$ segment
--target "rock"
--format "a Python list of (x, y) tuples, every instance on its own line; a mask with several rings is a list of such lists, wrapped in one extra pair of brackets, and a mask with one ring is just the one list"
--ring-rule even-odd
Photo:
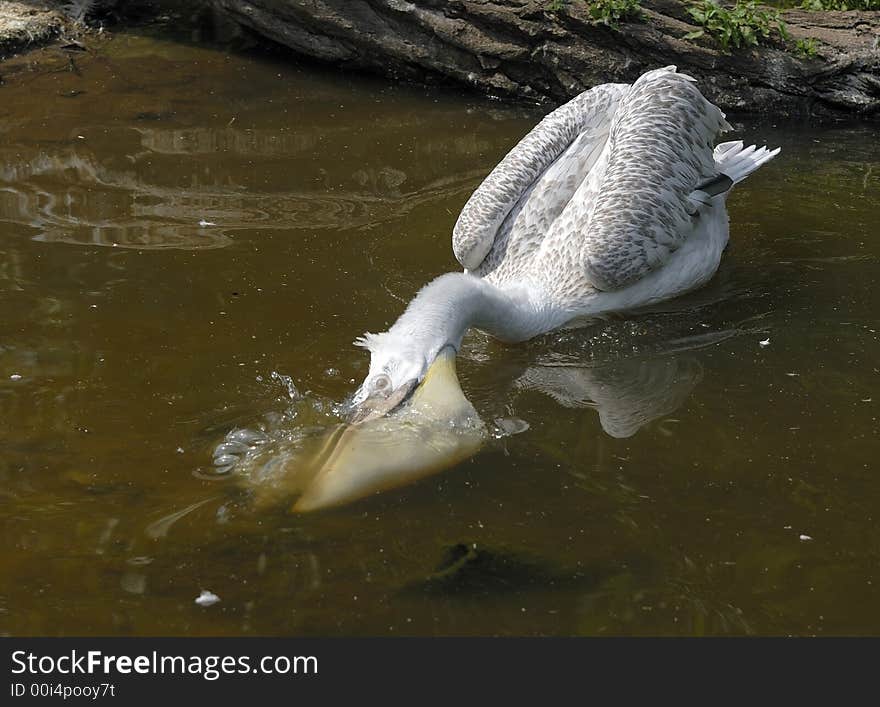
[(880, 120), (880, 12), (811, 12), (792, 10), (783, 13), (792, 39), (816, 38), (817, 58), (801, 58), (780, 43), (723, 53), (712, 38), (684, 39), (693, 30), (683, 3), (676, 0), (644, 0), (642, 20), (623, 23), (616, 29), (592, 24), (585, 1), (569, 0), (557, 11), (548, 10), (548, 3), (537, 0), (221, 0), (214, 0), (214, 6), (234, 21), (302, 55), (350, 69), (365, 70), (395, 78), (422, 81), (453, 81), (492, 95), (559, 103), (600, 82), (630, 82), (646, 70), (670, 64), (695, 77), (705, 95), (726, 111), (831, 117), (854, 116)]
[(26, 1), (22, 0), (8, 0), (0, 4), (0, 56), (6, 56), (26, 46), (47, 41), (60, 35), (70, 22), (60, 10), (57, 3), (37, 0)]

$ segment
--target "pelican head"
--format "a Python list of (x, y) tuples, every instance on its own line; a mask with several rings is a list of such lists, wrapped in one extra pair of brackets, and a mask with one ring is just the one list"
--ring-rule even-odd
[(297, 512), (310, 511), (346, 503), (376, 492), (403, 485), (451, 466), (475, 453), (484, 441), (485, 428), (476, 411), (460, 389), (455, 370), (455, 348), (445, 345), (429, 365), (399, 355), (389, 356), (384, 347), (372, 356), (376, 371), (370, 373), (358, 393), (362, 398), (350, 423), (332, 433), (316, 458), (316, 472), (292, 509)]
[(332, 432), (315, 458), (313, 477), (294, 506), (294, 511), (307, 511), (345, 503), (372, 493), (404, 484), (449, 467), (475, 453), (485, 438), (485, 426), (461, 389), (456, 374), (456, 355), (473, 310), (468, 294), (478, 292), (467, 276), (454, 274), (440, 277), (419, 293), (390, 330), (379, 334), (366, 334), (354, 343), (370, 351), (370, 370), (351, 400), (351, 412), (348, 424)]
[[(365, 348), (370, 352), (370, 368), (367, 376), (352, 398), (352, 409), (351, 422), (356, 424), (387, 415), (396, 409), (409, 398), (422, 382), (440, 351), (449, 346), (442, 341), (429, 342), (392, 332), (378, 334), (366, 334), (355, 341), (355, 345)], [(456, 350), (451, 346), (453, 358)]]
[(386, 415), (398, 407), (412, 395), (428, 373), (442, 351), (454, 357), (460, 347), (463, 336), (473, 321), (475, 313), (486, 309), (485, 291), (487, 286), (476, 278), (459, 273), (446, 273), (423, 287), (390, 329), (378, 334), (367, 333), (353, 343), (368, 350), (371, 357), (368, 375), (352, 398), (354, 410), (351, 422), (362, 422)]

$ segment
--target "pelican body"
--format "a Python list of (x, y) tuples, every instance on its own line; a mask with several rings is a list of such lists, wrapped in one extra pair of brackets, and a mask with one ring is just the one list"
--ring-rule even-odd
[[(388, 332), (365, 335), (355, 343), (371, 351), (370, 371), (353, 397), (355, 425), (365, 424), (403, 407), (443, 352), (458, 351), (465, 333), (473, 326), (505, 342), (523, 341), (576, 320), (637, 308), (686, 293), (706, 283), (717, 270), (730, 233), (725, 202), (731, 188), (780, 152), (733, 142), (715, 143), (721, 133), (730, 128), (722, 112), (702, 96), (693, 79), (671, 67), (648, 71), (632, 84), (602, 84), (584, 92), (548, 115), (503, 158), (467, 201), (453, 229), (452, 246), (463, 272), (443, 274), (422, 288)], [(358, 463), (370, 455), (349, 437), (347, 451), (357, 448), (361, 455), (346, 454), (346, 464), (331, 454), (336, 475), (357, 475)], [(453, 366), (442, 366), (450, 387), (457, 388)], [(364, 462), (374, 473), (376, 457)], [(431, 457), (431, 469), (439, 468), (437, 457)], [(435, 376), (431, 389), (441, 390)]]

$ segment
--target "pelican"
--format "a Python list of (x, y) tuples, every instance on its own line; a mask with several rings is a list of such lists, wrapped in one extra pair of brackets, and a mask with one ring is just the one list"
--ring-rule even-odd
[[(446, 446), (433, 444), (426, 450), (411, 442), (424, 436), (403, 435), (399, 445), (366, 443), (378, 434), (394, 436), (392, 421), (398, 419), (410, 429), (429, 424), (412, 409), (430, 409), (434, 395), (444, 403), (434, 407), (444, 417), (473, 419), (475, 412), (461, 393), (452, 363), (468, 330), (475, 327), (504, 342), (520, 342), (580, 320), (642, 307), (683, 294), (705, 284), (716, 272), (730, 233), (725, 203), (731, 188), (780, 152), (738, 141), (715, 144), (721, 132), (731, 129), (722, 111), (703, 97), (693, 79), (672, 66), (646, 72), (631, 84), (603, 84), (587, 90), (549, 114), (506, 155), (470, 197), (457, 219), (452, 236), (453, 252), (464, 271), (441, 275), (421, 289), (389, 330), (375, 334), (368, 333), (354, 342), (370, 352), (369, 372), (352, 398), (352, 423), (341, 444), (329, 452), (317, 477), (327, 489), (331, 478), (357, 478), (359, 469), (433, 469), (461, 458)], [(472, 434), (463, 446), (473, 448)]]

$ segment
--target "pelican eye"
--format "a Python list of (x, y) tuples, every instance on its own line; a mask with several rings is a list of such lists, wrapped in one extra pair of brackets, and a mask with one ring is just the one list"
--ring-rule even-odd
[(384, 394), (386, 395), (390, 393), (392, 385), (390, 377), (384, 374), (379, 374), (373, 383), (373, 391), (376, 393)]

